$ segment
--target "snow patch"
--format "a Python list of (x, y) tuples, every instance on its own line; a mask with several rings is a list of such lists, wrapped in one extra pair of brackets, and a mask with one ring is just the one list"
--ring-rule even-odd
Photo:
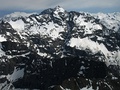
[(23, 77), (24, 75), (24, 68), (22, 69), (17, 69), (15, 66), (14, 72), (10, 75), (7, 76), (7, 78), (10, 82), (14, 82)]
[[(64, 31), (65, 26), (64, 28), (64, 26), (59, 26), (56, 24), (53, 22), (49, 22), (48, 24), (44, 23), (44, 25), (40, 26), (41, 27), (35, 26), (35, 25), (31, 27), (29, 31), (32, 33), (30, 34), (38, 34), (38, 33), (44, 36), (44, 35), (49, 36), (54, 40), (59, 37), (60, 38), (61, 37), (59, 33)], [(54, 26), (58, 26), (58, 27), (57, 28)]]
[(102, 30), (102, 26), (98, 24), (91, 22), (92, 21), (87, 22), (84, 20), (87, 20), (83, 17), (85, 16), (80, 15), (79, 17), (75, 16), (74, 15), (74, 20), (73, 20), (76, 24), (78, 27), (83, 27), (83, 28), (85, 32), (85, 34), (92, 34), (94, 32), (92, 31), (98, 30)]
[(6, 41), (6, 37), (5, 39), (1, 34), (0, 36), (0, 42)]
[(24, 25), (24, 23), (21, 19), (16, 21), (11, 21), (9, 22), (10, 24), (14, 29), (19, 31), (24, 30), (25, 23)]
[(92, 87), (88, 88), (89, 87), (85, 87), (79, 90), (94, 90)]
[(88, 49), (91, 51), (93, 52), (91, 53), (95, 53), (94, 54), (98, 52), (100, 49), (100, 44), (99, 46), (98, 42), (95, 42), (86, 37), (87, 38), (82, 38), (82, 39), (78, 37), (79, 38), (71, 38), (68, 44), (69, 46), (74, 47), (77, 49), (83, 50)]
[(37, 14), (35, 13), (31, 13), (19, 12), (16, 12), (9, 14), (4, 17), (8, 17), (15, 18), (22, 17), (28, 17), (33, 14)]
[[(5, 52), (3, 50), (1, 50), (2, 46), (0, 42), (0, 57), (5, 56)], [(4, 59), (3, 59), (4, 60)], [(4, 62), (4, 61), (3, 62)]]
[(111, 29), (115, 31), (118, 31), (120, 27), (120, 13), (118, 12), (114, 13), (110, 13), (106, 14), (103, 13), (91, 14), (92, 15), (96, 18), (101, 20), (100, 21), (100, 22), (109, 29)]
[(104, 44), (102, 43), (99, 44), (98, 42), (95, 42), (88, 38), (89, 37), (83, 38), (78, 38), (80, 37), (76, 38), (71, 38), (68, 43), (67, 45), (71, 47), (73, 47), (80, 50), (86, 50), (86, 49), (90, 51), (94, 54), (98, 53), (99, 52), (103, 54), (105, 56), (106, 60), (107, 61), (105, 61), (107, 66), (111, 65), (109, 64), (114, 65), (119, 65), (120, 67), (120, 51), (116, 51), (112, 52), (108, 51), (108, 50)]

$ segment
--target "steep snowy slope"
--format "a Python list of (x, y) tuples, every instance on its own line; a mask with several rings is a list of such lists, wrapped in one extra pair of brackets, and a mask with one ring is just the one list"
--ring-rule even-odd
[(100, 19), (100, 22), (109, 29), (116, 30), (114, 31), (119, 31), (120, 29), (120, 16), (119, 18), (120, 14), (119, 12), (115, 12), (117, 13), (110, 13), (106, 14), (102, 13), (93, 14), (93, 16), (94, 16), (99, 19)]
[[(45, 10), (39, 14), (35, 13), (31, 14), (17, 12), (6, 16), (1, 19), (0, 28), (0, 90), (4, 90), (8, 89), (9, 90), (16, 88), (17, 89), (21, 88), (22, 89), (35, 89), (46, 90), (54, 88), (54, 90), (84, 90), (84, 89), (111, 90), (111, 89), (116, 90), (119, 88), (120, 72), (120, 37), (119, 39), (120, 33), (120, 13), (102, 14), (104, 13), (92, 14), (83, 12), (79, 13), (74, 11), (68, 12), (59, 6), (52, 9)], [(113, 84), (114, 81), (116, 85)]]

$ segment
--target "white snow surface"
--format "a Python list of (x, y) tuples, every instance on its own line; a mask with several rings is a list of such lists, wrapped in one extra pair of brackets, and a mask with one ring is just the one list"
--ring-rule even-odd
[(0, 57), (1, 57), (5, 55), (5, 53), (2, 49), (1, 51), (2, 46), (0, 42)]
[(101, 20), (99, 21), (109, 29), (111, 29), (117, 31), (119, 30), (120, 26), (120, 13), (118, 12), (114, 13), (110, 13), (106, 14), (102, 13), (92, 14), (90, 14), (97, 18)]
[(75, 22), (78, 27), (84, 27), (85, 34), (92, 34), (94, 32), (92, 31), (98, 30), (102, 30), (102, 26), (98, 24), (94, 23), (91, 22), (93, 21), (85, 22), (85, 20), (84, 16), (80, 15), (79, 17), (77, 16), (75, 16), (73, 21)]
[(60, 18), (59, 15), (59, 13), (64, 13), (65, 11), (62, 7), (58, 6), (55, 8), (55, 10), (53, 16), (59, 18)]
[(2, 45), (1, 42), (6, 41), (6, 37), (5, 39), (2, 35), (0, 35), (0, 57), (4, 56), (5, 54), (6, 53), (2, 50), (1, 49), (2, 49)]
[(0, 37), (0, 42), (6, 41), (6, 40), (1, 34)]
[[(64, 28), (64, 26), (60, 26), (52, 22), (47, 23), (49, 24), (43, 23), (45, 25), (39, 26), (41, 27), (33, 26), (31, 27), (29, 31), (32, 33), (30, 34), (40, 34), (44, 36), (45, 35), (50, 36), (53, 40), (59, 37), (60, 39), (61, 37), (59, 33), (64, 31), (65, 26)], [(57, 29), (56, 27), (57, 25)]]
[(9, 14), (4, 17), (8, 17), (17, 18), (20, 17), (28, 17), (33, 14), (37, 14), (35, 13), (31, 13), (19, 12), (16, 12)]
[(64, 14), (65, 11), (62, 7), (58, 6), (56, 7), (55, 8), (55, 12), (54, 13), (58, 14), (59, 12), (63, 12)]
[(20, 33), (23, 29), (24, 31), (24, 26), (25, 26), (24, 22), (20, 19), (21, 20), (13, 21), (12, 20), (9, 22), (12, 27), (16, 30), (20, 31)]
[[(60, 25), (53, 23), (55, 22), (44, 23), (46, 22), (41, 23), (37, 22), (38, 21), (34, 18), (31, 18), (34, 20), (32, 20), (29, 18), (28, 17), (33, 14), (36, 14), (34, 13), (28, 13), (20, 12), (16, 12), (5, 16), (6, 19), (10, 18), (9, 19), (8, 21), (14, 29), (21, 33), (22, 31), (27, 32), (28, 32), (28, 30), (25, 29), (26, 26), (30, 26), (26, 24), (25, 24), (22, 19), (19, 19), (17, 18), (21, 17), (25, 17), (28, 22), (32, 25), (29, 30), (29, 33), (30, 34), (39, 34), (44, 36), (48, 36), (52, 38), (54, 40), (58, 38), (62, 38), (60, 34), (60, 32), (64, 32), (64, 28), (65, 30), (66, 26), (58, 26)], [(91, 53), (95, 54), (99, 52), (101, 52), (105, 57), (105, 61), (108, 66), (111, 65), (119, 65), (120, 67), (120, 49), (117, 51), (110, 52), (103, 43), (99, 44), (98, 42), (93, 41), (87, 37), (85, 38), (79, 38), (81, 37), (75, 38), (74, 37), (70, 39), (67, 44), (68, 46), (73, 47), (80, 50), (86, 50), (86, 49), (90, 51)], [(120, 27), (120, 13), (118, 12), (119, 13), (115, 13), (103, 14), (105, 13), (89, 14), (101, 20), (99, 21), (108, 28), (113, 30), (118, 31)], [(86, 22), (85, 23), (85, 18), (81, 15), (78, 17), (76, 16), (75, 15), (73, 20), (75, 24), (79, 27), (83, 26), (85, 31), (85, 34), (91, 34), (96, 30), (101, 30), (103, 29), (101, 25), (100, 24), (92, 23), (92, 21)], [(14, 71), (11, 75), (8, 75), (7, 78), (10, 82), (14, 82), (23, 77), (24, 75), (24, 69), (17, 69), (15, 66)], [(65, 13), (65, 11), (64, 9), (60, 7), (56, 7), (56, 9), (53, 16), (60, 19), (59, 13)], [(6, 38), (1, 35), (0, 36), (0, 57), (4, 56), (6, 52), (2, 51), (2, 47), (1, 42), (6, 41)], [(41, 57), (42, 56), (46, 57), (48, 55), (45, 53), (41, 53), (43, 52), (38, 51), (38, 53)], [(85, 87), (80, 90), (93, 90), (92, 87)], [(42, 18), (42, 15), (40, 15), (36, 17), (40, 19)], [(64, 89), (61, 85), (60, 87), (61, 89), (66, 90), (71, 90), (69, 89)], [(103, 39), (102, 37), (98, 37), (100, 41), (102, 39)], [(79, 72), (79, 74), (82, 74), (84, 72)], [(5, 77), (5, 76), (0, 76), (0, 78)], [(0, 89), (1, 87), (1, 85), (5, 85), (4, 84), (0, 84)], [(24, 54), (20, 56), (25, 56), (26, 54)], [(83, 67), (81, 67), (81, 70), (85, 68)], [(23, 90), (21, 89), (14, 89), (17, 90)], [(50, 63), (50, 64), (52, 68), (52, 63)], [(16, 19), (17, 19), (19, 20), (13, 20)], [(9, 87), (9, 84), (8, 86), (5, 87)], [(23, 89), (26, 90), (28, 89)], [(62, 23), (64, 23), (63, 21)], [(26, 53), (28, 54), (30, 53)], [(4, 90), (6, 90), (5, 88)]]
[[(65, 32), (65, 30), (67, 27), (64, 23), (66, 22), (62, 21), (60, 21), (64, 24), (60, 26), (52, 21), (47, 23), (46, 23), (43, 18), (42, 15), (36, 16), (36, 18), (41, 19), (43, 19), (44, 22), (40, 23), (39, 23), (33, 16), (31, 20), (29, 17), (32, 14), (29, 14), (20, 12), (16, 12), (6, 16), (7, 17), (16, 18), (21, 17), (25, 17), (26, 21), (30, 23), (29, 24), (25, 24), (22, 19), (15, 20), (15, 21), (11, 19), (8, 21), (12, 26), (14, 29), (21, 33), (21, 38), (26, 32), (30, 34), (30, 35), (39, 34), (42, 36), (47, 37), (51, 37), (53, 41), (54, 40), (58, 38), (62, 39), (60, 32)], [(77, 37), (79, 38), (71, 38), (69, 42), (68, 43), (69, 46), (74, 47), (77, 49), (84, 50), (88, 49), (89, 50), (94, 54), (99, 52), (103, 53), (106, 59), (107, 64), (109, 65), (108, 63), (120, 65), (120, 50), (112, 52), (108, 51), (108, 50), (103, 43), (99, 44), (98, 42), (95, 42), (91, 40), (88, 38), (81, 38)], [(87, 13), (94, 17), (100, 19), (100, 22), (104, 25), (109, 29), (113, 29), (113, 27), (115, 27), (114, 30), (117, 31), (120, 27), (120, 13), (111, 13), (107, 14), (101, 13), (93, 14)], [(73, 20), (76, 25), (81, 28), (83, 25), (83, 28), (85, 32), (84, 34), (91, 34), (96, 30), (101, 30), (104, 28), (99, 24), (95, 24), (97, 23), (92, 22), (92, 20), (91, 20), (87, 22), (85, 21), (85, 17), (87, 14), (86, 12), (84, 17), (84, 15), (80, 15), (79, 18), (76, 14), (73, 19)], [(54, 13), (54, 17), (56, 17), (60, 19), (59, 13), (61, 13), (65, 14), (65, 10), (62, 8), (58, 6), (57, 8), (56, 6)], [(0, 42), (7, 40), (4, 37), (0, 36)], [(38, 54), (42, 56), (46, 56), (47, 55), (46, 53), (38, 52)], [(102, 37), (98, 37), (99, 40), (103, 39)], [(28, 27), (30, 26), (30, 28), (28, 29), (25, 28)], [(114, 60), (118, 60), (116, 61), (114, 63)], [(1, 49), (0, 52), (2, 52), (3, 53)]]
[(71, 38), (68, 44), (69, 46), (74, 47), (77, 49), (83, 50), (88, 49), (93, 53), (95, 54), (96, 53), (101, 50), (106, 56), (108, 52), (109, 53), (105, 46), (102, 44), (97, 43), (99, 42), (95, 42), (89, 39), (88, 37), (84, 38), (81, 38), (77, 37), (79, 38)]
[(22, 69), (17, 69), (15, 66), (14, 71), (11, 75), (6, 76), (8, 77), (7, 78), (10, 82), (14, 82), (23, 77), (24, 75), (24, 68)]
[[(106, 61), (107, 66), (111, 65), (109, 64), (114, 65), (119, 65), (120, 67), (120, 51), (116, 51), (112, 52), (108, 51), (108, 50), (103, 43), (99, 44), (98, 42), (95, 42), (88, 38), (89, 37), (83, 38), (81, 38), (77, 37), (79, 38), (71, 38), (68, 43), (67, 45), (71, 47), (73, 47), (80, 50), (86, 50), (86, 49), (93, 53), (94, 54), (99, 53), (97, 52), (101, 52), (105, 57), (106, 59), (105, 63)], [(115, 60), (117, 61), (114, 61)]]
[[(95, 90), (91, 87), (87, 88), (89, 87), (85, 87), (79, 90)], [(98, 89), (97, 88), (97, 90), (98, 90)]]

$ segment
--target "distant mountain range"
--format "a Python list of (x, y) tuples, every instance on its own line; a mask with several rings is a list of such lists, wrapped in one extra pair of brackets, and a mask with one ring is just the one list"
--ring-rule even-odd
[(106, 14), (102, 13), (97, 13), (95, 14), (91, 13), (71, 11), (69, 12), (65, 10), (59, 6), (47, 9), (43, 11), (39, 14), (35, 13), (30, 14), (22, 12), (17, 12), (7, 15), (0, 19), (0, 90), (25, 90), (29, 89), (48, 90), (119, 90), (120, 86), (120, 26), (120, 12)]

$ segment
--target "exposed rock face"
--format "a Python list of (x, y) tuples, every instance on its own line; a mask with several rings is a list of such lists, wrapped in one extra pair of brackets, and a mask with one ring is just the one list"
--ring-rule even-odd
[[(37, 65), (33, 66), (34, 68), (33, 72), (30, 65), (32, 64), (28, 65), (28, 68), (26, 68), (27, 72), (25, 72), (25, 74), (24, 78), (21, 79), (16, 82), (13, 83), (14, 86), (18, 88), (27, 88), (25, 87), (30, 88), (39, 88), (43, 90), (48, 88), (49, 87), (53, 85), (58, 85), (62, 83), (65, 79), (68, 79), (72, 77), (77, 77), (94, 78), (102, 78), (106, 77), (107, 73), (106, 69), (107, 69), (105, 64), (101, 62), (97, 62), (90, 60), (92, 61), (88, 61), (83, 58), (74, 58), (70, 57), (72, 58), (55, 59), (53, 60), (45, 59), (43, 60), (42, 58), (41, 62), (45, 64), (42, 64), (36, 67), (36, 66)], [(28, 73), (28, 71), (32, 71), (32, 74)]]
[[(101, 90), (118, 90), (120, 87), (120, 37), (119, 39), (120, 33), (120, 22), (119, 18), (120, 14), (119, 13), (109, 14), (110, 15), (98, 13), (100, 14), (79, 13), (72, 11), (68, 12), (59, 6), (53, 9), (48, 9), (44, 11), (39, 14), (34, 14), (16, 13), (8, 15), (1, 19), (0, 28), (0, 89), (3, 90), (10, 89), (8, 90), (21, 88), (22, 89), (26, 89), (55, 90), (82, 90), (86, 89)], [(111, 23), (107, 22), (110, 21)]]

